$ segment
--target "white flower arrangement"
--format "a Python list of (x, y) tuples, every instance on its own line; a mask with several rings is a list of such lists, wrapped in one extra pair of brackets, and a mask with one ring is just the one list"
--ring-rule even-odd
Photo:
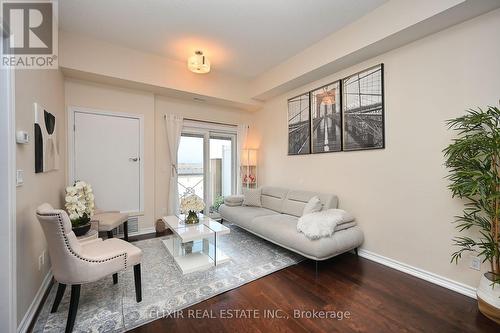
[(187, 214), (191, 211), (194, 212), (198, 212), (202, 211), (205, 207), (205, 204), (202, 199), (198, 196), (194, 194), (181, 198), (180, 209), (181, 213), (186, 214)]
[(68, 213), (70, 219), (75, 226), (85, 224), (89, 222), (94, 213), (94, 197), (92, 187), (88, 184), (83, 181), (78, 181), (72, 186), (68, 186), (66, 189), (65, 206)]

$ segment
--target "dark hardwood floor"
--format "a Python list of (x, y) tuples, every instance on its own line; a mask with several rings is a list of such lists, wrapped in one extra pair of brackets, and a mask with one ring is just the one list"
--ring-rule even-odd
[[(308, 260), (207, 300), (182, 311), (183, 318), (168, 317), (160, 319), (130, 331), (135, 333), (180, 332), (366, 332), (500, 332), (500, 327), (479, 313), (475, 300), (352, 254), (345, 254), (320, 263), (317, 278), (315, 272), (315, 262)], [(297, 311), (308, 311), (309, 316), (314, 311), (335, 311), (336, 316), (343, 315), (343, 319), (326, 319), (297, 316)], [(264, 318), (266, 313), (273, 313), (281, 318)], [(188, 318), (197, 316), (202, 318)]]

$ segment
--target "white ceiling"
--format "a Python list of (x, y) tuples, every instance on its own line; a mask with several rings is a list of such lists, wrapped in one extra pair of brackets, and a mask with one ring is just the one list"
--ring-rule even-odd
[(184, 62), (197, 49), (204, 51), (211, 61), (213, 70), (248, 78), (254, 77), (262, 73), (383, 4), (387, 0), (207, 0), (59, 0), (60, 30), (86, 35), (139, 50), (158, 54)]

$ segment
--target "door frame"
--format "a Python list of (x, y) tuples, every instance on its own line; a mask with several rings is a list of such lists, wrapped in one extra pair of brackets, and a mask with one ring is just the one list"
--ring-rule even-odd
[(75, 169), (74, 159), (75, 155), (75, 124), (74, 119), (77, 112), (97, 115), (119, 117), (135, 119), (139, 120), (139, 126), (140, 130), (139, 137), (139, 147), (140, 151), (139, 154), (140, 176), (140, 200), (139, 211), (124, 211), (124, 213), (128, 213), (134, 215), (139, 215), (144, 214), (144, 145), (144, 115), (140, 114), (134, 114), (122, 112), (118, 112), (77, 106), (69, 106), (67, 110), (68, 115), (67, 120), (68, 136), (67, 134), (68, 156), (68, 184), (74, 183)]
[(4, 221), (6, 230), (0, 236), (0, 245), (1, 253), (7, 256), (6, 263), (0, 271), (0, 280), (5, 282), (4, 288), (1, 288), (0, 295), (0, 307), (7, 315), (0, 322), (0, 331), (11, 332), (17, 332), (17, 282), (16, 215), (16, 151), (15, 128), (15, 70), (11, 68), (7, 69), (0, 69), (0, 75), (5, 76), (5, 81), (8, 83), (3, 87), (6, 98), (0, 101), (2, 110), (5, 106), (5, 112), (0, 112), (0, 131), (1, 135), (0, 150), (1, 158), (7, 162), (0, 169), (1, 176), (0, 197), (0, 212), (2, 221)]

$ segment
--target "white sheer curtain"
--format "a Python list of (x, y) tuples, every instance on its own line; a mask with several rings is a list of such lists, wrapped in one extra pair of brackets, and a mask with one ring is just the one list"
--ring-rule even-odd
[(238, 124), (237, 135), (237, 167), (238, 165), (237, 174), (237, 194), (241, 194), (242, 192), (241, 169), (241, 159), (242, 151), (245, 147), (245, 145), (248, 133), (249, 126), (245, 124), (240, 124), (239, 126)]
[(170, 178), (169, 194), (168, 199), (168, 215), (174, 215), (178, 213), (179, 205), (178, 184), (178, 180), (177, 155), (182, 131), (183, 125), (183, 119), (181, 116), (170, 114), (165, 115), (166, 123), (167, 139), (169, 150), (169, 154), (171, 163)]

